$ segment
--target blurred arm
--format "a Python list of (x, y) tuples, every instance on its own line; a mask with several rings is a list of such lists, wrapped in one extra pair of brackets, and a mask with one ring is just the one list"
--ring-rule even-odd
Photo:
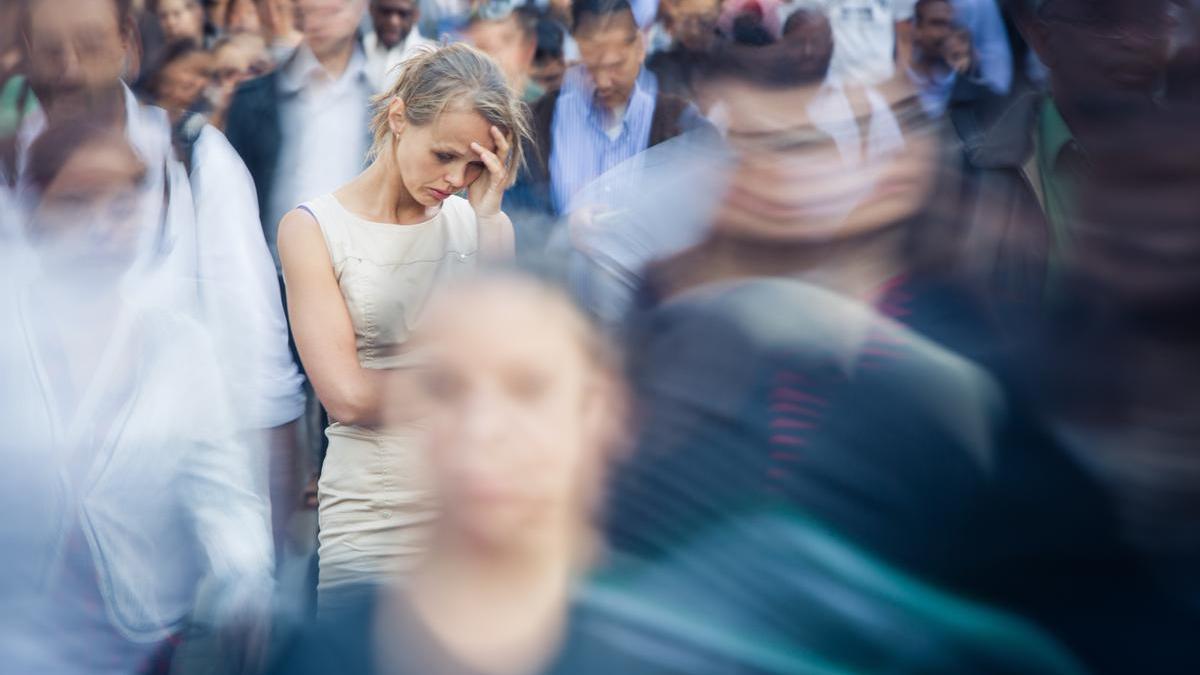
[(482, 261), (495, 262), (502, 262), (512, 259), (515, 254), (515, 237), (513, 224), (507, 215), (502, 211), (490, 216), (477, 218), (480, 256)]

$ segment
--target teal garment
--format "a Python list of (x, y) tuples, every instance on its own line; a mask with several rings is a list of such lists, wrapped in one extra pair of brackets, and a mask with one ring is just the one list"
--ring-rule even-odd
[(1050, 255), (1052, 268), (1061, 263), (1061, 259), (1069, 252), (1071, 244), (1071, 223), (1077, 216), (1078, 193), (1085, 162), (1079, 145), (1052, 99), (1047, 98), (1039, 112), (1036, 129), (1037, 137), (1037, 153), (1036, 160), (1044, 201), (1044, 210), (1050, 226), (1051, 242)]
[(28, 89), (26, 79), (19, 74), (10, 78), (0, 89), (0, 138), (8, 137), (16, 133), (24, 119), (30, 114), (38, 109), (39, 105), (35, 96)]

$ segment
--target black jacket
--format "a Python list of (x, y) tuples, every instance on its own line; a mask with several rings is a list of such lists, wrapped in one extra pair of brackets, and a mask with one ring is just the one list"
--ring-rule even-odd
[(258, 199), (261, 220), (265, 227), (270, 217), (269, 212), (283, 137), (282, 123), (280, 109), (279, 76), (277, 71), (244, 83), (237, 91), (227, 114), (226, 136), (246, 165), (254, 181)]

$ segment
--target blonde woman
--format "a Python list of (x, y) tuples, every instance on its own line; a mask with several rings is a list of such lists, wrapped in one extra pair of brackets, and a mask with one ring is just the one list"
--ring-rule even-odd
[(398, 423), (381, 424), (381, 397), (390, 373), (403, 372), (421, 361), (405, 344), (430, 294), (442, 282), (474, 267), (478, 259), (507, 259), (513, 254), (513, 227), (499, 206), (529, 134), (524, 107), (509, 89), (503, 73), (489, 57), (463, 44), (423, 51), (404, 64), (392, 89), (376, 99), (370, 167), (350, 183), (287, 214), (279, 226), (279, 246), (295, 343), (313, 386), (333, 422), (327, 430), (329, 446), (318, 488), (320, 539), (319, 603), (326, 606), (330, 589), (352, 582), (377, 579), (407, 568), (423, 549), (426, 529), (435, 514), (419, 449), (420, 417), (413, 409)]

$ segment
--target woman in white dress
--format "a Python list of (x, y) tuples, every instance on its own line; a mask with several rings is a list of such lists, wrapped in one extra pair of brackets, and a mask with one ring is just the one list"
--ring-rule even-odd
[(428, 298), (439, 283), (472, 268), (480, 258), (507, 259), (513, 255), (513, 225), (500, 210), (502, 194), (516, 174), (529, 128), (524, 105), (510, 92), (503, 74), (489, 57), (462, 44), (421, 51), (402, 65), (392, 88), (376, 99), (372, 164), (357, 178), (333, 193), (304, 204), (284, 217), (279, 227), (279, 245), (293, 333), (299, 354), (317, 395), (333, 422), (327, 430), (329, 445), (318, 488), (319, 518), (319, 604), (327, 606), (330, 589), (352, 582), (377, 581), (409, 566), (423, 549), (428, 525), (436, 513), (419, 450), (420, 414), (413, 406), (399, 406), (404, 419), (383, 418), (383, 391), (421, 361), (405, 344)]

